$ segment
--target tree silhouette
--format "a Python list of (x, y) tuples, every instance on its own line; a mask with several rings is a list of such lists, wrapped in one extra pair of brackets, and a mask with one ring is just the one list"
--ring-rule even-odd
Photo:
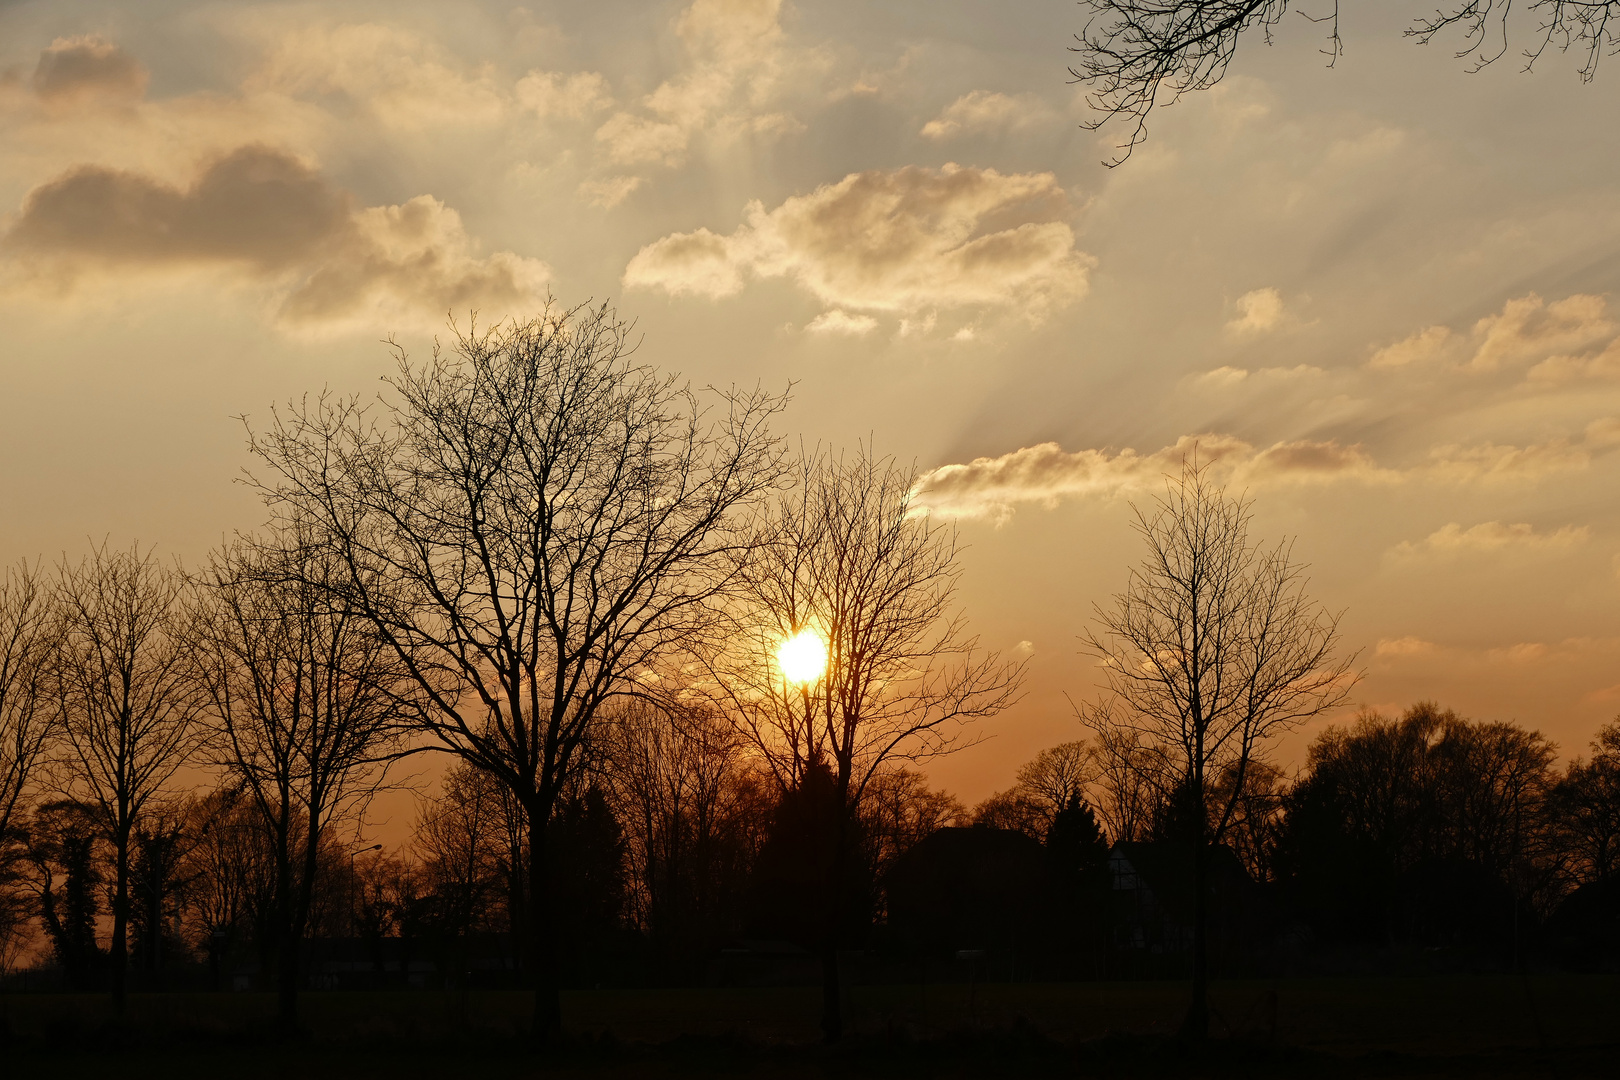
[[(822, 938), (824, 1035), (830, 1042), (842, 1037), (842, 1014), (837, 955), (844, 927), (842, 892), (859, 859), (861, 810), (867, 789), (888, 767), (949, 752), (960, 746), (965, 722), (996, 715), (1017, 699), (1025, 666), (980, 648), (953, 604), (959, 569), (957, 541), (951, 529), (912, 511), (917, 473), (863, 452), (847, 460), (817, 454), (801, 462), (797, 485), (778, 499), (740, 569), (745, 588), (718, 682), (733, 714), (784, 793), (802, 792), (812, 769), (830, 771), (836, 807), (815, 819), (831, 831)], [(825, 643), (826, 669), (812, 680), (791, 686), (775, 656), (784, 639), (811, 633)]]
[(309, 923), (321, 850), (332, 824), (366, 804), (382, 780), (381, 765), (396, 751), (412, 706), (407, 670), (370, 621), (340, 602), (337, 576), (345, 571), (306, 526), (260, 542), (242, 541), (215, 555), (199, 582), (202, 591), (193, 617), (196, 679), (208, 699), (212, 727), (211, 756), (237, 781), (266, 828), (274, 863), (274, 902), (259, 932), (276, 959), (279, 1022), (284, 1033), (296, 1025), (300, 948)]
[(1194, 887), (1192, 1000), (1182, 1032), (1194, 1040), (1207, 1036), (1208, 863), (1211, 845), (1220, 845), (1235, 817), (1249, 767), (1262, 756), (1270, 740), (1344, 701), (1356, 677), (1349, 662), (1336, 657), (1337, 619), (1306, 597), (1303, 571), (1285, 542), (1266, 549), (1249, 541), (1250, 504), (1215, 485), (1207, 468), (1189, 458), (1150, 514), (1135, 506), (1136, 526), (1150, 553), (1109, 608), (1098, 607), (1096, 625), (1082, 639), (1101, 662), (1105, 685), (1102, 701), (1083, 710), (1083, 717), (1104, 741), (1137, 747), (1137, 760), (1156, 773), (1154, 784), (1163, 797), (1156, 829), (1190, 849)]
[(185, 584), (179, 572), (161, 566), (150, 551), (110, 552), (104, 543), (77, 566), (63, 563), (58, 584), (54, 666), (69, 788), (94, 813), (97, 825), (112, 847), (112, 939), (109, 947), (113, 997), (119, 1011), (124, 1008), (132, 845), (136, 828), (195, 745), (200, 704), (190, 665), (191, 654), (182, 621)]
[[(1266, 41), (1290, 9), (1291, 0), (1081, 0), (1091, 14), (1071, 51), (1079, 55), (1069, 74), (1088, 87), (1087, 101), (1097, 116), (1083, 126), (1093, 130), (1116, 118), (1129, 125), (1129, 134), (1109, 166), (1123, 162), (1146, 136), (1146, 120), (1163, 95), (1173, 102), (1186, 92), (1208, 89), (1223, 78), (1244, 32), (1258, 30)], [(1526, 71), (1550, 48), (1563, 53), (1572, 49), (1583, 58), (1578, 73), (1583, 82), (1594, 78), (1604, 50), (1620, 50), (1620, 0), (1531, 0), (1527, 8), (1538, 20), (1524, 54)], [(1504, 0), (1457, 0), (1412, 24), (1405, 34), (1424, 45), (1450, 29), (1461, 32), (1464, 41), (1457, 58), (1472, 57), (1475, 71), (1498, 60), (1509, 49), (1511, 3)], [(1332, 63), (1344, 52), (1338, 29), (1339, 8), (1335, 1), (1319, 19), (1302, 12), (1306, 18), (1329, 26), (1327, 55)]]
[(759, 391), (712, 392), (705, 400), (676, 379), (630, 362), (630, 328), (605, 307), (544, 315), (482, 333), (458, 333), (455, 352), (415, 364), (400, 351), (390, 396), (373, 406), (324, 398), (277, 414), (269, 430), (251, 435), (251, 449), (274, 475), (257, 486), (278, 517), (317, 528), (342, 568), (341, 603), (364, 616), (405, 665), (426, 703), (420, 728), (432, 747), (461, 757), (496, 778), (522, 807), (527, 833), (526, 969), (535, 989), (534, 1033), (542, 1041), (558, 1034), (557, 937), (547, 851), (547, 822), (582, 773), (604, 706), (627, 697), (657, 695), (661, 666), (712, 633), (714, 598), (734, 582), (735, 555), (748, 541), (741, 512), (778, 482), (782, 453), (767, 424), (785, 399)]

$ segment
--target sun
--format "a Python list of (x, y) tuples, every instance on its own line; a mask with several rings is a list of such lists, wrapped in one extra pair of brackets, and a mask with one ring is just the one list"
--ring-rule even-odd
[(784, 640), (778, 647), (776, 654), (777, 664), (788, 681), (795, 684), (808, 684), (821, 677), (827, 667), (828, 655), (827, 643), (818, 633), (807, 628)]

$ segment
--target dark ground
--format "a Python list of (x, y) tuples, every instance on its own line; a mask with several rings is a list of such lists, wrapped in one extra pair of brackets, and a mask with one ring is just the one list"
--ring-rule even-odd
[(259, 994), (135, 995), (120, 1023), (104, 998), (67, 995), (0, 996), (6, 1039), (0, 1051), (0, 1076), (256, 1080), (260, 1077), (367, 1078), (534, 1077), (1114, 1076), (1373, 1077), (1620, 1077), (1620, 977), (1559, 975), (1281, 980), (1217, 984), (1213, 996), (1215, 1040), (1193, 1055), (1172, 1037), (1187, 994), (1183, 983), (916, 985), (852, 987), (849, 1038), (831, 1049), (817, 1043), (818, 990), (808, 987), (577, 991), (565, 995), (566, 1045), (538, 1055), (519, 1034), (530, 1003), (524, 994), (415, 992), (307, 994), (302, 1005), (303, 1034), (293, 1042), (270, 1037), (273, 997)]

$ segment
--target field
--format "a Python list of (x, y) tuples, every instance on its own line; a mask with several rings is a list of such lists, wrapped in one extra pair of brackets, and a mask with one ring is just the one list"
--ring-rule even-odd
[(574, 991), (564, 997), (568, 1044), (560, 1051), (536, 1057), (520, 1036), (529, 999), (514, 993), (308, 994), (302, 1001), (303, 1035), (290, 1045), (269, 1037), (274, 1000), (266, 994), (136, 995), (120, 1024), (103, 998), (60, 995), (0, 997), (12, 1075), (163, 1077), (217, 1076), (410, 1077), (490, 1076), (1157, 1075), (1615, 1076), (1620, 1058), (1620, 977), (1564, 976), (1290, 980), (1217, 984), (1213, 995), (1215, 1044), (1193, 1061), (1171, 1037), (1186, 995), (1180, 983), (858, 985), (850, 989), (851, 1038), (832, 1050), (817, 1045), (818, 992), (810, 987)]

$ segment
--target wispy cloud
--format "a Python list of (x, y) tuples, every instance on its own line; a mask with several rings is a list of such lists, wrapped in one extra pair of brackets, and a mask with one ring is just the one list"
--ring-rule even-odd
[[(918, 506), (953, 516), (1006, 520), (1020, 503), (1054, 506), (1063, 499), (1112, 495), (1156, 487), (1194, 453), (1224, 482), (1245, 487), (1353, 482), (1382, 484), (1422, 482), (1460, 483), (1530, 481), (1552, 472), (1585, 469), (1597, 455), (1620, 446), (1620, 420), (1607, 418), (1592, 422), (1579, 439), (1562, 438), (1520, 447), (1490, 444), (1442, 446), (1433, 451), (1428, 460), (1400, 468), (1379, 465), (1361, 445), (1345, 445), (1333, 440), (1287, 440), (1262, 448), (1230, 434), (1185, 435), (1172, 444), (1146, 455), (1129, 448), (1113, 453), (1096, 448), (1067, 452), (1055, 443), (1045, 443), (966, 463), (943, 465), (923, 475), (917, 486)], [(1484, 543), (1492, 533), (1488, 529), (1471, 539)]]
[(818, 334), (829, 334), (859, 336), (869, 333), (877, 327), (877, 320), (870, 316), (860, 315), (852, 315), (837, 308), (820, 314), (804, 327), (807, 332)]
[(1380, 658), (1405, 658), (1431, 655), (1436, 649), (1435, 643), (1413, 636), (1406, 636), (1393, 639), (1380, 639), (1375, 646), (1375, 655)]
[(943, 141), (965, 135), (1014, 131), (1037, 125), (1052, 118), (1052, 111), (1034, 95), (1025, 94), (1014, 96), (996, 92), (977, 90), (959, 97), (920, 129), (922, 137), (937, 141)]
[(1145, 455), (1128, 448), (1112, 454), (1094, 449), (1066, 452), (1056, 442), (1027, 447), (996, 458), (980, 458), (966, 464), (941, 466), (923, 475), (916, 486), (916, 505), (949, 516), (1005, 521), (1019, 504), (1030, 503), (1051, 507), (1063, 499), (1105, 496), (1155, 489), (1180, 468), (1183, 460), (1194, 454), (1226, 481), (1240, 486), (1356, 480), (1381, 483), (1394, 475), (1378, 467), (1359, 446), (1344, 446), (1332, 441), (1283, 441), (1262, 449), (1229, 435), (1209, 434), (1182, 437), (1175, 444)]
[(1424, 555), (1441, 556), (1509, 550), (1534, 551), (1563, 550), (1585, 543), (1590, 537), (1591, 529), (1586, 526), (1564, 525), (1552, 533), (1537, 532), (1531, 524), (1488, 521), (1464, 529), (1459, 522), (1448, 523), (1418, 542), (1404, 541), (1392, 548), (1390, 553), (1403, 559)]

